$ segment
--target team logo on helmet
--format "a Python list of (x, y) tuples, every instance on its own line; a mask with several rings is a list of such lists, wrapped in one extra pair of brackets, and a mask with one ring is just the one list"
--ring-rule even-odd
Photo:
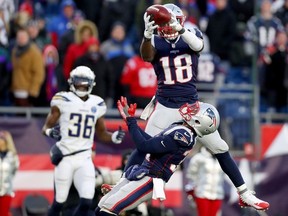
[(211, 118), (211, 119), (213, 123), (213, 125), (217, 126), (216, 125), (216, 116), (212, 109), (210, 108), (208, 108), (204, 113), (204, 115), (206, 115)]

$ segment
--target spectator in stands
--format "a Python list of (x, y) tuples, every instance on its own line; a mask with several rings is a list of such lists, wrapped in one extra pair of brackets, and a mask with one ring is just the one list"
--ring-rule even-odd
[(14, 195), (13, 190), (13, 180), (16, 172), (19, 166), (19, 160), (17, 154), (11, 134), (7, 131), (0, 131), (0, 174), (1, 172), (0, 179), (0, 210), (1, 216), (11, 216), (10, 209), (12, 200)]
[(40, 35), (41, 31), (40, 26), (38, 20), (34, 20), (32, 19), (28, 21), (27, 25), (27, 29), (29, 34), (30, 40), (34, 42), (42, 52), (44, 48), (44, 47), (51, 43), (51, 39), (49, 35), (45, 32), (41, 34)]
[(10, 21), (9, 28), (9, 39), (13, 41), (10, 45), (13, 45), (13, 43), (16, 37), (16, 34), (19, 28), (26, 28), (27, 25), (29, 20), (32, 19), (33, 14), (33, 10), (32, 6), (28, 3), (27, 4), (26, 2), (27, 6), (23, 7), (20, 6), (19, 10), (15, 15)]
[[(3, 1), (0, 6), (0, 106), (3, 105), (9, 105), (10, 103), (9, 96), (9, 92), (11, 76), (11, 72), (9, 50), (8, 51), (9, 42), (8, 37), (9, 25), (9, 21), (8, 17), (10, 17), (8, 12), (10, 11), (9, 9), (11, 6), (9, 2), (7, 1)], [(14, 2), (13, 5), (14, 7)]]
[(0, 12), (1, 10), (3, 12), (3, 16), (5, 23), (9, 23), (13, 16), (15, 12), (15, 1), (7, 0), (1, 0), (0, 7)]
[(215, 156), (209, 152), (208, 148), (201, 147), (200, 151), (194, 155), (191, 159), (187, 168), (186, 176), (190, 183), (186, 187), (186, 191), (188, 194), (188, 198), (191, 202), (195, 202), (197, 208), (198, 216), (217, 216), (221, 209), (222, 200), (224, 199), (224, 173), (221, 168)]
[(93, 22), (87, 20), (83, 20), (77, 27), (74, 35), (75, 37), (75, 42), (70, 45), (67, 50), (64, 57), (63, 68), (64, 76), (67, 80), (69, 78), (70, 72), (73, 68), (73, 64), (76, 59), (86, 53), (88, 46), (87, 42), (91, 37), (95, 37), (98, 38), (98, 32), (97, 28)]
[(8, 49), (2, 45), (0, 43), (0, 106), (4, 106), (11, 105), (10, 91), (9, 91), (11, 84), (11, 61)]
[(229, 6), (235, 14), (237, 22), (245, 23), (254, 15), (255, 1), (245, 0), (229, 0)]
[(270, 0), (262, 0), (260, 7), (260, 13), (250, 18), (247, 23), (246, 38), (254, 44), (254, 48), (256, 55), (258, 59), (257, 63), (259, 80), (258, 80), (260, 87), (260, 109), (264, 111), (266, 110), (265, 99), (263, 96), (266, 93), (262, 91), (265, 89), (264, 85), (266, 74), (265, 68), (262, 61), (260, 57), (266, 54), (266, 48), (274, 44), (277, 32), (285, 30), (280, 20), (272, 13), (271, 8), (271, 4)]
[[(75, 4), (76, 4), (78, 9), (82, 11), (85, 15), (86, 19), (90, 20), (91, 21), (97, 25), (95, 26), (99, 26), (100, 17), (103, 4), (104, 1), (100, 1), (82, 0), (74, 0)], [(107, 18), (107, 14), (104, 14), (105, 18)], [(109, 16), (108, 18), (110, 18)]]
[(126, 38), (126, 30), (125, 25), (121, 22), (116, 22), (113, 26), (111, 31), (110, 38), (103, 42), (100, 47), (100, 51), (104, 56), (105, 58), (113, 68), (113, 72), (115, 77), (115, 81), (114, 85), (116, 90), (118, 91), (115, 91), (114, 99), (115, 97), (114, 104), (113, 102), (115, 108), (116, 106), (116, 101), (120, 98), (124, 91), (122, 86), (120, 82), (120, 78), (122, 73), (123, 68), (125, 64), (128, 59), (135, 55), (135, 54), (132, 43)]
[(28, 33), (26, 29), (18, 29), (16, 37), (16, 43), (12, 51), (12, 65), (13, 69), (12, 74), (12, 90), (14, 97), (14, 102), (16, 106), (29, 106), (36, 105), (38, 95), (39, 95), (41, 87), (45, 78), (44, 65), (42, 55), (40, 50), (35, 43), (31, 42)]
[(288, 0), (283, 0), (285, 1), (282, 7), (277, 11), (275, 15), (276, 15), (276, 17), (280, 19), (282, 23), (285, 28), (286, 32), (288, 32)]
[(181, 9), (187, 10), (187, 16), (186, 20), (189, 20), (195, 24), (198, 24), (202, 26), (206, 29), (206, 26), (203, 25), (207, 25), (207, 18), (214, 13), (215, 9), (215, 4), (212, 2), (208, 0), (195, 0), (191, 2), (190, 2), (186, 0), (179, 0)]
[(5, 11), (3, 11), (0, 7), (0, 45), (6, 47), (8, 46), (8, 39), (9, 25), (9, 21), (6, 21), (5, 16)]
[(128, 60), (125, 65), (122, 73), (120, 82), (124, 87), (125, 94), (132, 103), (137, 103), (138, 107), (144, 109), (146, 105), (150, 102), (152, 97), (155, 95), (157, 87), (157, 80), (155, 72), (153, 67), (151, 63), (144, 61), (139, 55), (135, 55), (135, 56), (129, 59)]
[(276, 37), (276, 41), (275, 41), (274, 45), (267, 48), (263, 58), (265, 69), (264, 88), (263, 86), (262, 93), (263, 93), (262, 98), (267, 100), (268, 111), (275, 112), (283, 112), (288, 111), (288, 103), (287, 99), (288, 95), (288, 64), (288, 58), (287, 60), (288, 53), (287, 34), (284, 32), (279, 32)]
[[(43, 48), (43, 57), (45, 68), (45, 79), (43, 84), (37, 101), (37, 105), (42, 107), (46, 107), (50, 105), (50, 102), (53, 96), (58, 92), (61, 87), (61, 81), (64, 82), (62, 74), (59, 74), (59, 70), (57, 70), (57, 67), (59, 63), (59, 56), (56, 47), (51, 44), (48, 45)], [(65, 90), (64, 88), (61, 90)]]
[(275, 41), (276, 36), (277, 32), (282, 31), (284, 30), (281, 22), (276, 16), (272, 14), (271, 9), (271, 4), (270, 0), (264, 0), (261, 2), (260, 9), (260, 14), (258, 15), (252, 16), (248, 21), (247, 25), (247, 29), (246, 36), (247, 34), (247, 39), (252, 41), (255, 45), (255, 51), (256, 49), (258, 55), (268, 46), (272, 46)]
[(229, 59), (229, 55), (230, 45), (234, 38), (235, 34), (236, 19), (233, 12), (227, 7), (227, 0), (216, 0), (215, 4), (216, 8), (215, 12), (208, 18), (208, 23), (206, 31), (206, 33), (209, 39), (211, 52), (214, 53), (220, 57), (222, 61), (226, 61), (226, 64)]
[(104, 0), (102, 4), (101, 12), (100, 17), (98, 28), (102, 30), (99, 33), (99, 37), (101, 42), (102, 42), (108, 39), (115, 22), (119, 21), (125, 25), (127, 29), (126, 28), (127, 35), (134, 23), (135, 9), (138, 2), (138, 1), (116, 0), (112, 1), (108, 0)]
[(87, 49), (86, 53), (78, 58), (74, 63), (73, 68), (76, 68), (77, 66), (81, 66), (81, 65), (89, 67), (95, 74), (97, 78), (97, 82), (95, 86), (94, 86), (92, 90), (92, 94), (98, 95), (104, 99), (106, 103), (107, 107), (111, 107), (113, 103), (114, 91), (115, 91), (114, 87), (115, 77), (111, 66), (99, 51), (99, 48), (100, 44), (98, 39), (94, 37), (91, 37), (87, 42)]
[(73, 18), (71, 22), (71, 28), (69, 29), (60, 37), (58, 46), (59, 56), (59, 62), (62, 66), (63, 64), (64, 58), (68, 48), (71, 44), (75, 42), (75, 32), (78, 25), (84, 20), (85, 20), (85, 14), (83, 14), (80, 10), (76, 10), (73, 16)]
[(75, 7), (75, 3), (72, 1), (74, 0), (63, 0), (61, 3), (61, 11), (59, 15), (56, 15), (49, 19), (47, 23), (47, 28), (48, 32), (52, 33), (52, 37), (53, 43), (57, 48), (58, 46), (59, 40), (62, 35), (69, 29), (71, 28), (71, 21), (72, 19), (76, 8)]

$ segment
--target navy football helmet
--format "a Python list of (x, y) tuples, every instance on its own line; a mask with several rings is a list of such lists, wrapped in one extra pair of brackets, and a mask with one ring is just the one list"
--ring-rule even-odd
[[(159, 35), (169, 40), (174, 40), (179, 36), (179, 32), (175, 31), (169, 24), (170, 23), (168, 23), (163, 26), (159, 26), (157, 30)], [(178, 22), (183, 26), (184, 26), (184, 24), (186, 17), (183, 13), (182, 11), (177, 5), (169, 3), (170, 4), (164, 4), (164, 8), (165, 6), (169, 11), (175, 15)]]

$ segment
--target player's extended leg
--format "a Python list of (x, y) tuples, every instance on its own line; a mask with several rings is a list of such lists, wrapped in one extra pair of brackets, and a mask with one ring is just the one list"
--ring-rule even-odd
[[(133, 209), (139, 205), (139, 204), (152, 198), (153, 184), (153, 179), (150, 177), (146, 176), (141, 179), (136, 181), (128, 181), (128, 183), (122, 186), (117, 192), (112, 194), (114, 195), (110, 195), (101, 206), (101, 211), (100, 209), (99, 215), (110, 215), (106, 213), (108, 212), (111, 215), (117, 215), (121, 212), (128, 210)], [(114, 190), (112, 189), (111, 193)]]
[(104, 203), (106, 203), (104, 202), (112, 196), (112, 195), (116, 193), (123, 187), (130, 182), (129, 181), (129, 180), (125, 178), (121, 178), (119, 182), (114, 186), (113, 186), (112, 190), (101, 198), (98, 204), (99, 207), (102, 208)]
[(73, 215), (76, 216), (88, 216), (91, 209), (90, 209), (94, 195), (95, 191), (95, 170), (91, 157), (87, 158), (88, 157), (80, 157), (80, 156), (76, 158), (79, 159), (81, 164), (77, 169), (74, 174), (74, 184), (76, 189), (77, 189), (80, 199), (79, 203)]
[(55, 191), (55, 196), (54, 200), (50, 209), (49, 208), (48, 216), (56, 216), (60, 215), (63, 206), (65, 201), (66, 201), (72, 182), (73, 176), (72, 177), (73, 169), (73, 165), (70, 161), (65, 158), (55, 167), (54, 173)]
[(259, 199), (251, 192), (253, 191), (248, 190), (246, 185), (240, 172), (235, 162), (232, 158), (228, 150), (229, 150), (227, 143), (222, 139), (217, 130), (213, 133), (208, 135), (203, 136), (202, 138), (198, 137), (196, 142), (199, 142), (206, 147), (211, 150), (216, 157), (223, 171), (226, 173), (237, 189), (240, 197), (240, 206), (244, 207), (249, 206), (254, 208), (258, 210), (265, 210), (269, 207), (269, 203)]

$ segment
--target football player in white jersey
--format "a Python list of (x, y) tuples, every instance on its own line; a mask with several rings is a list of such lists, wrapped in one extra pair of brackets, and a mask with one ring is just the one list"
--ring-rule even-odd
[[(85, 66), (80, 66), (71, 71), (68, 81), (70, 87), (70, 91), (57, 93), (51, 100), (51, 109), (42, 130), (44, 134), (57, 140), (56, 144), (51, 149), (50, 153), (52, 162), (55, 166), (54, 174), (55, 190), (55, 198), (47, 216), (56, 216), (60, 215), (63, 205), (67, 198), (72, 181), (78, 192), (80, 198), (80, 202), (73, 215), (76, 216), (85, 216), (89, 214), (89, 209), (94, 195), (95, 185), (95, 171), (92, 159), (92, 148), (95, 132), (98, 139), (103, 142), (112, 142), (116, 144), (122, 143), (125, 133), (120, 129), (113, 133), (107, 132), (104, 122), (104, 115), (107, 109), (105, 102), (101, 97), (90, 94), (95, 83), (94, 81), (95, 77), (94, 72)], [(60, 128), (54, 127), (59, 124)], [(54, 159), (58, 160), (55, 164)]]

